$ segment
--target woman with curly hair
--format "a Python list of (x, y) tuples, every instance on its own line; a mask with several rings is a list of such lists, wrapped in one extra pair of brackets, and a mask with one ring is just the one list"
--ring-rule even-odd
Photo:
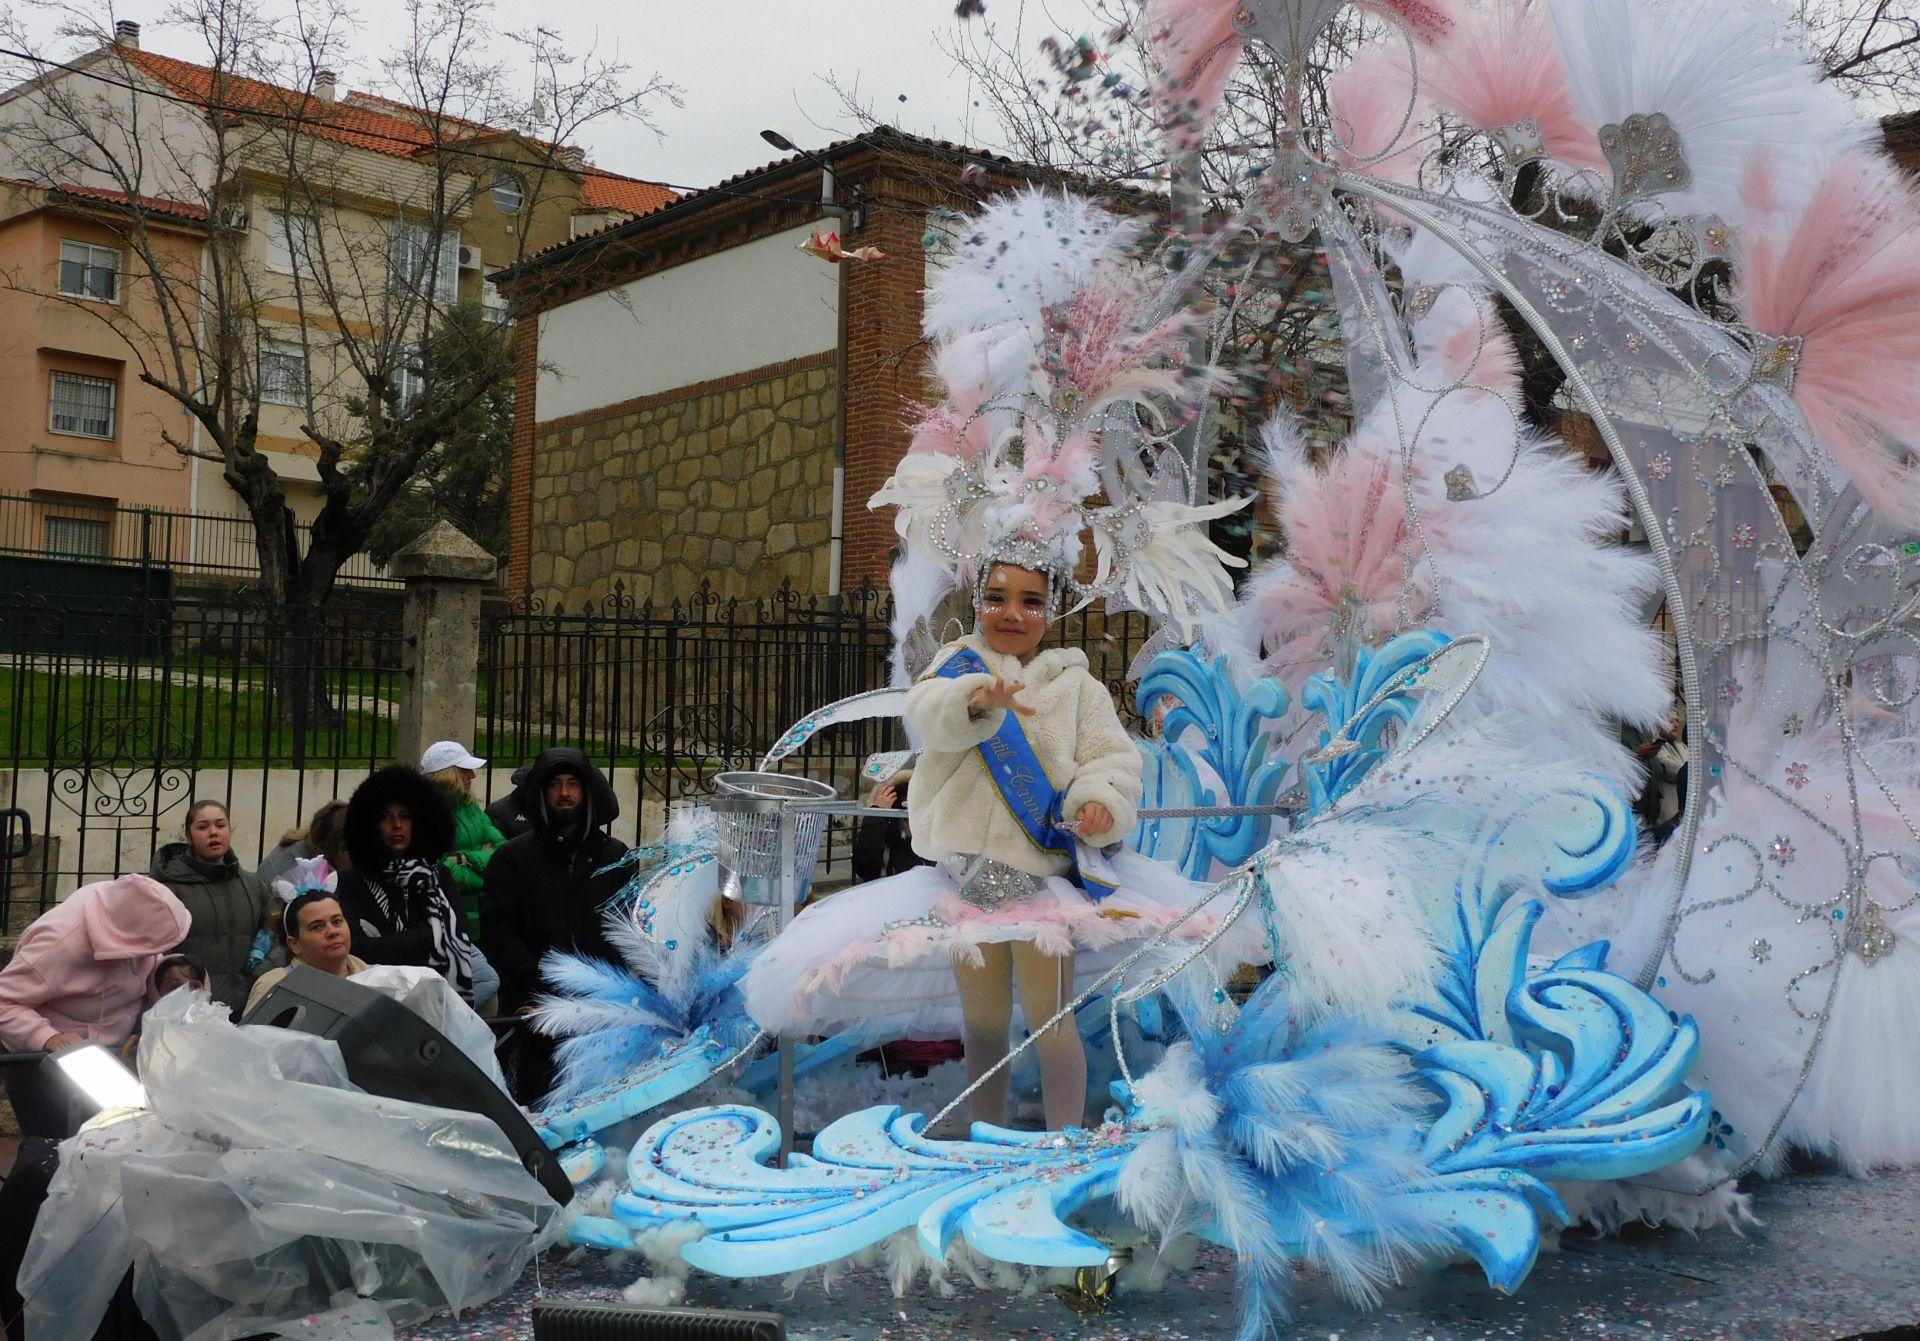
[[(345, 817), (345, 847), (350, 866), (339, 874), (338, 899), (351, 927), (354, 951), (369, 964), (428, 965), (446, 977), (463, 997), (473, 1002), (476, 970), (483, 962), (463, 926), (457, 892), (441, 861), (454, 839), (453, 817), (439, 788), (414, 769), (396, 765), (373, 772), (352, 794)], [(490, 968), (479, 976), (492, 977)]]

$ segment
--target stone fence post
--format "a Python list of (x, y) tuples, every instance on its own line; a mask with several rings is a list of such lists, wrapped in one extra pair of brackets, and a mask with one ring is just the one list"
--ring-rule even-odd
[(454, 739), (472, 749), (476, 718), (482, 592), (497, 578), (499, 560), (443, 519), (393, 556), (387, 571), (405, 582), (402, 667), (407, 679), (396, 730), (395, 755), (399, 762), (416, 767), (424, 748), (438, 739)]

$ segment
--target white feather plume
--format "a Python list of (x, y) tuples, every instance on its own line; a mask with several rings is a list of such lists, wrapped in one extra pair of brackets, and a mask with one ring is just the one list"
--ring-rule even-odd
[(1820, 76), (1807, 51), (1782, 38), (1788, 27), (1782, 8), (1755, 0), (1727, 0), (1708, 6), (1685, 0), (1547, 0), (1576, 106), (1591, 126), (1619, 123), (1632, 114), (1664, 113), (1675, 126), (1692, 179), (1689, 187), (1660, 196), (1660, 204), (1673, 215), (1714, 215), (1739, 226), (1749, 219), (1741, 189), (1757, 153), (1764, 151), (1774, 162), (1778, 194), (1790, 209), (1810, 197), (1821, 173), (1842, 148), (1862, 143), (1873, 131)]

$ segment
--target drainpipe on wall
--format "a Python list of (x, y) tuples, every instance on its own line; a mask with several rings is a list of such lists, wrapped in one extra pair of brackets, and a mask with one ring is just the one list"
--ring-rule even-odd
[[(843, 257), (838, 267), (834, 458), (829, 542), (830, 546), (828, 594), (832, 607), (838, 609), (842, 589), (843, 542), (848, 390), (848, 358), (851, 266)], [(838, 218), (843, 249), (849, 245), (853, 211), (837, 203), (834, 172), (823, 163), (822, 182), (822, 201), (825, 212)]]

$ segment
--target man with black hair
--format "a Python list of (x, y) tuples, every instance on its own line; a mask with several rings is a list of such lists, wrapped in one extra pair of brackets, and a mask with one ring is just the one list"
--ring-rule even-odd
[(608, 870), (627, 854), (627, 847), (607, 831), (619, 812), (618, 801), (605, 775), (578, 749), (558, 748), (545, 751), (530, 765), (523, 788), (532, 805), (532, 830), (497, 848), (486, 870), (480, 900), (481, 945), (501, 976), (501, 1013), (524, 1012), (541, 987), (539, 961), (548, 951), (559, 949), (621, 962), (603, 927), (604, 906), (623, 888), (629, 874), (623, 869)]

